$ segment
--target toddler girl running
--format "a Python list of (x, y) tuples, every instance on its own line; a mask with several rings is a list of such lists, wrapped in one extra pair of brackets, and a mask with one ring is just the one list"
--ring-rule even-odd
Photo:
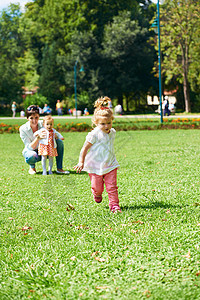
[(42, 156), (41, 158), (43, 171), (43, 175), (47, 175), (46, 167), (47, 155), (49, 158), (49, 175), (52, 175), (53, 159), (53, 157), (58, 156), (58, 155), (56, 147), (56, 143), (55, 139), (60, 138), (58, 139), (64, 140), (64, 137), (58, 132), (53, 128), (54, 122), (54, 121), (51, 115), (46, 115), (43, 120), (43, 124), (44, 128), (42, 128), (34, 133), (35, 136), (39, 135), (42, 130), (43, 132), (45, 127), (46, 133), (46, 138), (40, 139), (39, 142), (38, 150), (38, 154)]
[[(95, 103), (95, 107), (94, 115), (92, 121), (96, 128), (87, 135), (86, 140), (81, 150), (79, 158), (79, 163), (73, 168), (79, 173), (83, 170), (88, 172), (91, 182), (91, 188), (94, 199), (99, 204), (102, 200), (102, 195), (104, 188), (104, 182), (105, 184), (109, 199), (109, 207), (112, 212), (121, 212), (119, 204), (118, 194), (117, 179), (117, 169), (119, 166), (114, 153), (114, 141), (116, 132), (114, 128), (112, 128), (112, 122), (114, 118), (112, 110), (107, 106), (110, 98), (106, 97), (102, 98), (101, 96)], [(88, 152), (89, 148), (91, 150)]]

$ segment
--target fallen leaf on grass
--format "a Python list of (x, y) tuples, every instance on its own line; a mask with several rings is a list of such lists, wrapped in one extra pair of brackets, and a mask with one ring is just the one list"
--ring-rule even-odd
[(96, 251), (92, 253), (91, 256), (93, 256), (93, 257), (98, 254), (99, 254), (99, 251)]
[(147, 290), (143, 292), (143, 295), (147, 297), (148, 299), (151, 295), (151, 292), (148, 290)]
[(140, 220), (136, 221), (131, 222), (134, 223), (144, 224), (144, 222)]
[(74, 256), (70, 258), (73, 262), (74, 261), (76, 260), (76, 257)]
[(112, 231), (113, 229), (107, 224), (105, 225), (109, 228), (106, 230)]
[(95, 288), (99, 290), (102, 289), (108, 289), (110, 287), (106, 286), (98, 286)]
[[(48, 211), (52, 208), (44, 209), (46, 208), (42, 208), (42, 210), (47, 211)], [(52, 212), (54, 211), (49, 211)]]
[(196, 276), (199, 276), (200, 275), (200, 271), (199, 270), (196, 274)]
[(68, 204), (67, 203), (66, 211), (75, 210), (75, 209), (72, 205)]
[(94, 259), (100, 262), (104, 262), (107, 261), (103, 258), (98, 257), (94, 257)]
[(7, 218), (10, 220), (14, 220), (14, 218), (12, 217)]
[(196, 274), (196, 276), (199, 276), (200, 275), (200, 271), (199, 270)]
[(32, 229), (32, 227), (25, 226), (20, 230), (25, 231)]
[(90, 228), (85, 225), (77, 225), (79, 226), (74, 227), (79, 230), (80, 229), (88, 229)]
[(190, 249), (186, 255), (181, 255), (187, 259), (190, 259), (191, 258), (190, 251)]

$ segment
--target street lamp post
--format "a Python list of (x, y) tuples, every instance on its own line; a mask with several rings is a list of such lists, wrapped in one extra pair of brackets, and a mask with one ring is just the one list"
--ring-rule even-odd
[(159, 0), (157, 2), (157, 16), (152, 25), (152, 27), (156, 27), (156, 32), (158, 36), (158, 56), (159, 74), (159, 94), (160, 112), (160, 118), (162, 124), (163, 122), (163, 118), (162, 101), (162, 85), (161, 68), (161, 53), (160, 36), (160, 19), (159, 4)]
[(76, 84), (77, 70), (77, 66), (78, 60), (76, 60), (74, 67), (74, 85), (75, 99), (75, 103), (76, 117), (77, 119), (77, 88)]
[(159, 4), (159, 0), (157, 2), (157, 12), (158, 26), (157, 24), (158, 28), (158, 55), (159, 71), (159, 90), (160, 106), (160, 111), (161, 123), (163, 123), (163, 118), (162, 101), (162, 85), (161, 68), (161, 54), (160, 37), (160, 19)]

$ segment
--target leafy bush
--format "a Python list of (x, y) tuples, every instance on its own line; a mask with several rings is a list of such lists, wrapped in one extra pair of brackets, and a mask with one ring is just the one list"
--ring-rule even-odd
[(24, 104), (25, 108), (26, 108), (31, 105), (39, 105), (41, 108), (44, 107), (44, 103), (49, 104), (49, 102), (46, 97), (40, 94), (36, 93), (37, 94), (27, 96), (24, 101)]

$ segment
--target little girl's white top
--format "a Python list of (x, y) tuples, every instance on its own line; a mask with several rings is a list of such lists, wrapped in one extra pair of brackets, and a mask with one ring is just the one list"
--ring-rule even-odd
[(116, 159), (114, 151), (114, 141), (116, 133), (115, 129), (113, 128), (112, 127), (109, 134), (105, 133), (97, 126), (94, 130), (89, 133), (86, 138), (86, 142), (88, 142), (92, 144), (90, 150), (87, 154), (85, 158), (85, 161), (83, 171), (87, 171), (89, 173), (94, 173), (98, 175), (103, 175), (119, 167), (119, 164)]
[[(39, 140), (39, 144), (48, 145), (49, 133), (49, 131), (43, 127), (42, 128), (34, 133), (34, 136), (36, 136), (42, 132), (42, 131), (46, 131), (46, 138), (41, 139)], [(64, 137), (57, 131), (53, 128), (52, 127), (53, 132), (53, 136), (54, 148), (58, 147), (57, 146), (55, 136), (56, 133), (58, 139), (60, 139)]]

